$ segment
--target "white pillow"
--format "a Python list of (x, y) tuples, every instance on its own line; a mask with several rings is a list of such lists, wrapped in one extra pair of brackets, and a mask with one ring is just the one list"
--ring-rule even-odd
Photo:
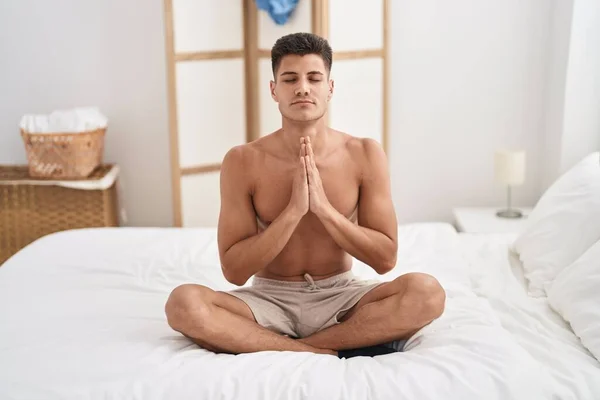
[(543, 285), (551, 282), (561, 270), (573, 262), (600, 238), (600, 151), (587, 156), (560, 177), (541, 197), (529, 216), (525, 227), (514, 243), (514, 248), (523, 264), (524, 274), (528, 281), (529, 293), (535, 297), (545, 296)]
[(553, 283), (549, 285), (548, 298), (550, 304), (564, 319), (570, 323), (574, 332), (595, 357), (600, 361), (600, 241), (598, 241), (576, 261), (559, 273)]

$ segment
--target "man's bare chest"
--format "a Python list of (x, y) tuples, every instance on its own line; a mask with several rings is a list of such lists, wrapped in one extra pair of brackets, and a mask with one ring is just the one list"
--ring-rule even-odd
[[(293, 167), (278, 166), (280, 168), (266, 169), (255, 178), (254, 191), (252, 201), (258, 217), (267, 224), (273, 221), (287, 206), (290, 200), (292, 191), (293, 177), (295, 171)], [(354, 170), (345, 168), (341, 165), (323, 165), (318, 167), (324, 190), (329, 202), (337, 211), (346, 216), (350, 216), (355, 211), (359, 196), (359, 180)]]

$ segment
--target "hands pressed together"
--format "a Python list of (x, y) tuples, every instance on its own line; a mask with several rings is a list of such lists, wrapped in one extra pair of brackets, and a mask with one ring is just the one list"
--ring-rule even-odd
[(323, 188), (321, 177), (317, 168), (311, 143), (309, 137), (301, 137), (300, 158), (298, 169), (294, 178), (291, 198), (290, 203), (294, 208), (302, 216), (310, 211), (319, 216), (327, 210), (330, 205)]

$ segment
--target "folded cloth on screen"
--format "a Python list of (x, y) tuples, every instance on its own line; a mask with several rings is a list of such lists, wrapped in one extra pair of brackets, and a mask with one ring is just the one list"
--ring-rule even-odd
[(97, 107), (79, 107), (74, 109), (56, 110), (47, 115), (33, 114), (27, 114), (22, 116), (19, 127), (29, 133), (76, 133), (106, 128), (107, 124), (107, 118), (101, 113)]
[(281, 25), (285, 24), (288, 20), (297, 6), (298, 0), (256, 0), (257, 7), (262, 10), (267, 11), (276, 24)]

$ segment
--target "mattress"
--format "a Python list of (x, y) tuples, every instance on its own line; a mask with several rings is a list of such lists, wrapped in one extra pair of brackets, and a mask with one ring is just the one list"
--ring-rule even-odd
[(0, 399), (329, 399), (595, 399), (600, 398), (600, 366), (584, 349), (566, 325), (541, 302), (528, 302), (505, 260), (507, 245), (501, 238), (463, 237), (445, 223), (400, 225), (398, 265), (382, 277), (355, 259), (353, 270), (359, 276), (387, 281), (412, 270), (434, 274), (447, 291), (446, 310), (441, 317), (417, 333), (407, 344), (405, 351), (372, 358), (362, 357), (347, 359), (308, 353), (266, 352), (238, 355), (215, 354), (196, 345), (168, 327), (163, 308), (170, 291), (179, 284), (192, 282), (223, 290), (235, 288), (222, 277), (214, 229), (168, 228), (102, 228), (67, 231), (43, 237), (16, 254), (0, 268)]

